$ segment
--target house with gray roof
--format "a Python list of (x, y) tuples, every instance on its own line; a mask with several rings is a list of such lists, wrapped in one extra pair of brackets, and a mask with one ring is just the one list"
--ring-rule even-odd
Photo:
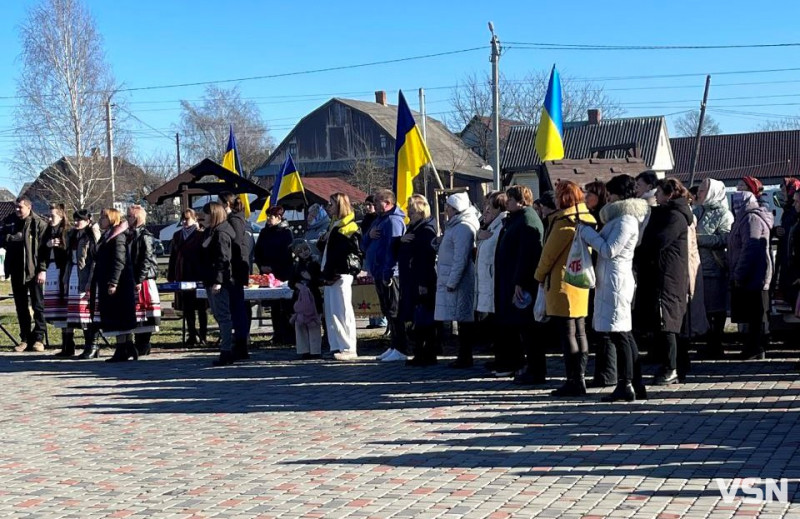
[[(776, 185), (781, 183), (784, 177), (796, 177), (800, 175), (800, 129), (703, 136), (695, 176), (695, 184), (706, 178), (712, 178), (722, 181), (732, 188), (745, 176), (752, 176), (760, 179), (764, 185)], [(671, 145), (674, 152), (676, 162), (673, 174), (683, 182), (688, 182), (696, 143), (695, 137), (671, 138)]]
[[(588, 182), (595, 180), (591, 172), (596, 169), (610, 175), (616, 169), (606, 161), (613, 160), (625, 165), (617, 170), (629, 174), (632, 169), (653, 170), (661, 177), (673, 170), (675, 162), (672, 151), (665, 118), (661, 116), (603, 119), (599, 110), (589, 110), (588, 119), (584, 121), (565, 123), (564, 134), (565, 162), (586, 164), (583, 172), (576, 170), (576, 175)], [(535, 149), (536, 125), (511, 127), (502, 157), (501, 168), (504, 184), (519, 183), (528, 185), (538, 193), (540, 186), (551, 185), (551, 179), (542, 177), (546, 172)], [(593, 169), (595, 163), (599, 166)]]
[[(262, 185), (271, 186), (289, 152), (303, 177), (340, 178), (367, 192), (382, 188), (391, 188), (395, 156), (395, 139), (397, 119), (397, 106), (388, 104), (385, 92), (378, 91), (374, 102), (337, 98), (333, 98), (301, 119), (260, 167), (255, 170), (254, 175), (263, 178)], [(474, 202), (480, 201), (492, 183), (492, 171), (485, 161), (468, 147), (438, 120), (428, 117), (426, 121), (426, 141), (437, 170), (445, 187), (467, 187)], [(412, 111), (418, 126), (422, 123), (421, 114)], [(422, 193), (422, 174), (418, 189)]]

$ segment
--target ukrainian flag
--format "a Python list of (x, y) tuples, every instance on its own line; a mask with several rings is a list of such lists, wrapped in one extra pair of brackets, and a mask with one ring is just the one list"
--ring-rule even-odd
[(399, 95), (397, 129), (396, 136), (396, 151), (394, 185), (398, 206), (407, 213), (408, 198), (414, 193), (413, 181), (419, 174), (422, 167), (432, 162), (432, 158), (419, 129), (414, 119), (403, 95), (401, 90)]
[[(230, 127), (229, 139), (225, 153), (223, 156), (222, 166), (230, 171), (242, 177), (242, 169), (237, 146), (233, 131), (232, 124)], [(239, 195), (244, 208), (245, 218), (249, 218), (251, 213), (247, 194), (243, 193)]]
[(556, 160), (563, 159), (565, 155), (563, 141), (562, 100), (562, 94), (559, 74), (554, 64), (552, 70), (544, 103), (542, 107), (540, 120), (535, 139), (535, 149), (541, 161)]
[(304, 188), (298, 171), (293, 162), (291, 155), (287, 153), (287, 157), (280, 169), (272, 188), (270, 196), (267, 199), (256, 222), (266, 221), (266, 211), (270, 206), (277, 205), (283, 199), (291, 194), (300, 193), (305, 198)]

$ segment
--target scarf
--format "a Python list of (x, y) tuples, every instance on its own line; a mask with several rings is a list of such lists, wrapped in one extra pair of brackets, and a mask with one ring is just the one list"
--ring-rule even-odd
[(189, 239), (189, 238), (194, 232), (197, 228), (196, 224), (189, 227), (182, 227), (181, 230), (181, 235), (183, 240), (185, 241)]

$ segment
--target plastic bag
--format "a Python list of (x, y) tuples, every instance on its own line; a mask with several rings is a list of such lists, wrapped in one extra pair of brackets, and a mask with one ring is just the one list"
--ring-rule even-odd
[(582, 238), (579, 232), (576, 232), (568, 255), (564, 277), (564, 281), (569, 284), (578, 288), (589, 289), (595, 287), (596, 277), (589, 248)]
[(537, 293), (537, 297), (535, 302), (533, 310), (534, 316), (535, 321), (540, 322), (547, 322), (549, 318), (546, 313), (546, 292), (543, 284), (540, 284)]

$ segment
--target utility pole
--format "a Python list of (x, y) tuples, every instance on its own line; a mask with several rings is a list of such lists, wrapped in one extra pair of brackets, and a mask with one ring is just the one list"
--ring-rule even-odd
[(181, 172), (181, 163), (180, 144), (180, 140), (179, 133), (176, 132), (175, 137), (176, 142), (177, 164), (177, 174), (179, 175)]
[(703, 99), (701, 105), (696, 136), (695, 147), (691, 164), (689, 182), (689, 188), (694, 187), (695, 174), (699, 160), (700, 147), (707, 102), (710, 86), (711, 76), (707, 74)]
[(113, 149), (113, 130), (112, 123), (111, 100), (111, 96), (109, 96), (106, 103), (106, 111), (107, 155), (109, 163), (109, 170), (111, 182), (111, 188), (112, 206), (113, 208), (116, 201), (115, 178), (115, 173)]
[(501, 190), (500, 167), (500, 125), (499, 121), (500, 117), (499, 102), (500, 97), (499, 86), (499, 71), (500, 43), (498, 38), (494, 31), (493, 22), (489, 21), (488, 26), (492, 36), (491, 43), (492, 82), (492, 123), (493, 127), (492, 138), (492, 161), (494, 190)]
[[(427, 147), (426, 121), (427, 117), (426, 116), (425, 93), (423, 88), (419, 88), (418, 92), (419, 96), (419, 103), (421, 118), (421, 127), (423, 140)], [(428, 197), (428, 168), (425, 166), (423, 174), (423, 192), (426, 197)]]

